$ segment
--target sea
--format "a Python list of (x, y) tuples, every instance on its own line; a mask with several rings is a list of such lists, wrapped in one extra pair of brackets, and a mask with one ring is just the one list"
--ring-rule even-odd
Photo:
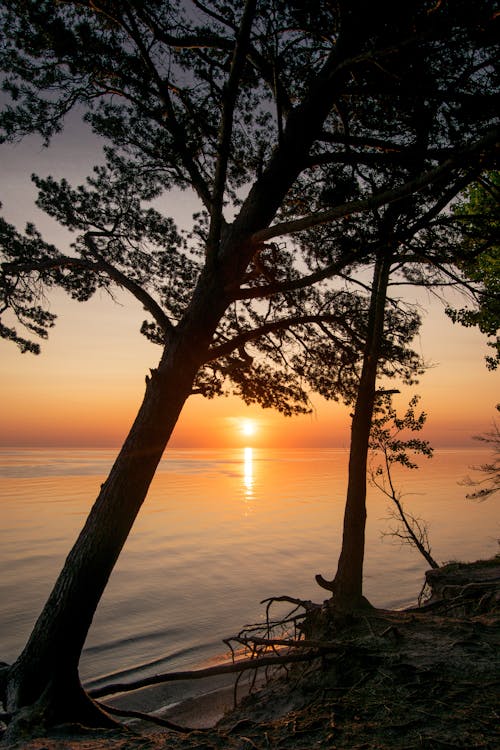
[[(81, 661), (81, 676), (88, 687), (118, 680), (129, 681), (160, 672), (193, 669), (216, 663), (228, 654), (223, 639), (236, 634), (245, 624), (263, 622), (265, 614), (264, 598), (285, 595), (321, 602), (327, 595), (313, 580), (316, 573), (333, 578), (340, 549), (348, 455), (342, 450), (279, 451), (248, 447), (223, 451), (170, 451), (164, 455), (143, 507), (118, 562), (94, 618)], [(0, 458), (0, 660), (11, 664), (22, 648), (116, 455), (113, 450), (1, 449)], [(465, 498), (470, 489), (462, 484), (465, 476), (481, 477), (473, 468), (489, 458), (484, 450), (437, 450), (432, 460), (422, 459), (420, 468), (395, 470), (395, 482), (407, 510), (426, 521), (433, 555), (440, 563), (452, 560), (469, 561), (497, 554), (500, 533), (496, 498), (481, 503)], [(418, 553), (388, 534), (394, 525), (388, 512), (389, 500), (377, 489), (369, 486), (364, 588), (366, 596), (376, 606), (400, 608), (416, 603), (428, 565)]]

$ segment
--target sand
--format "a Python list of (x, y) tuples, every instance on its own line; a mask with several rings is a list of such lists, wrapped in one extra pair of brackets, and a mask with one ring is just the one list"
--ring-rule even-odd
[[(143, 712), (149, 712), (183, 726), (194, 728), (204, 728), (213, 727), (221, 717), (235, 706), (235, 675), (223, 675), (184, 683), (169, 683), (107, 698), (102, 701), (118, 708), (131, 709)], [(237, 693), (237, 702), (249, 691), (249, 678), (245, 677), (241, 681)], [(146, 725), (138, 720), (133, 719), (127, 723), (131, 727), (145, 727)]]
[(227, 711), (233, 703), (233, 690), (226, 677), (175, 688), (166, 685), (115, 697), (108, 702), (118, 706), (153, 707), (173, 721), (192, 727), (193, 731), (182, 735), (136, 722), (120, 730), (89, 730), (73, 726), (59, 727), (49, 736), (3, 745), (10, 750), (314, 750), (338, 748), (345, 750), (438, 750), (449, 748), (496, 750), (500, 745), (498, 710), (500, 627), (500, 559), (468, 565), (453, 564), (439, 570), (439, 581), (432, 580), (435, 596), (420, 610), (393, 611), (373, 610), (343, 623), (326, 619), (316, 624), (328, 629), (326, 644), (334, 637), (336, 648), (307, 666), (295, 665), (286, 676), (268, 683), (261, 691), (246, 697), (234, 711)]

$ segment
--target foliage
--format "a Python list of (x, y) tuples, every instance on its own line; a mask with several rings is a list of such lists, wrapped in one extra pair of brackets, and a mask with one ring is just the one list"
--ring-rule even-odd
[(484, 174), (465, 190), (459, 201), (454, 204), (453, 215), (458, 224), (459, 232), (458, 242), (462, 259), (458, 261), (458, 266), (468, 282), (479, 287), (478, 303), (474, 308), (448, 309), (448, 313), (452, 320), (468, 327), (475, 326), (488, 337), (496, 339), (488, 344), (495, 352), (486, 358), (488, 369), (496, 369), (500, 361), (500, 339), (498, 332), (500, 325), (500, 247), (498, 239), (500, 228), (500, 172), (490, 172)]
[[(399, 4), (341, 0), (315, 4), (249, 0), (123, 0), (6, 0), (0, 7), (0, 63), (6, 104), (0, 115), (0, 135), (7, 142), (35, 133), (48, 144), (71, 110), (79, 112), (104, 145), (95, 160), (101, 164), (83, 187), (48, 177), (35, 177), (40, 206), (75, 234), (71, 248), (53, 248), (30, 226), (24, 234), (4, 223), (0, 233), (0, 331), (24, 350), (37, 350), (29, 335), (45, 335), (55, 320), (44, 299), (56, 285), (82, 301), (102, 289), (125, 288), (147, 312), (141, 330), (162, 348), (157, 368), (152, 369), (138, 415), (23, 651), (13, 666), (0, 670), (0, 686), (13, 727), (82, 721), (100, 725), (110, 719), (84, 696), (77, 672), (79, 655), (103, 591), (140, 508), (186, 399), (194, 392), (212, 396), (233, 387), (244, 399), (290, 412), (307, 410), (309, 385), (352, 401), (370, 331), (372, 312), (365, 272), (384, 266), (384, 302), (389, 260), (403, 280), (437, 283), (456, 261), (432, 239), (454, 233), (436, 222), (454, 196), (492, 165), (498, 135), (495, 22), (498, 18), (493, 0), (442, 2), (414, 0)], [(415, 315), (391, 299), (380, 367), (384, 375), (399, 371), (411, 380), (416, 362), (408, 347), (419, 323)], [(197, 203), (191, 229), (182, 233), (168, 213), (169, 193), (175, 188)], [(327, 384), (320, 369), (309, 370), (309, 351), (320, 360), (333, 348)]]
[[(37, 132), (49, 143), (71, 108), (81, 106), (93, 131), (104, 138), (106, 163), (95, 169), (87, 184), (73, 189), (65, 180), (33, 177), (39, 192), (38, 205), (77, 235), (69, 255), (43, 247), (41, 238), (4, 230), (2, 308), (14, 314), (2, 331), (26, 352), (40, 349), (13, 327), (14, 316), (23, 324), (34, 319), (30, 332), (45, 335), (55, 316), (42, 308), (44, 286), (60, 285), (77, 299), (86, 300), (99, 288), (117, 284), (129, 290), (150, 314), (140, 330), (153, 341), (165, 346), (189, 307), (206, 258), (223, 256), (222, 243), (232, 227), (226, 217), (247, 205), (259, 203), (260, 224), (247, 232), (267, 226), (274, 215), (285, 226), (274, 235), (286, 235), (290, 223), (308, 217), (309, 229), (279, 245), (266, 239), (256, 243), (241, 281), (233, 290), (205, 365), (201, 368), (193, 391), (212, 396), (233, 389), (247, 400), (275, 405), (286, 413), (307, 410), (307, 390), (312, 386), (324, 395), (352, 402), (358, 378), (367, 298), (345, 281), (373, 262), (378, 247), (389, 241), (400, 249), (395, 268), (414, 262), (410, 239), (447, 194), (467, 179), (477, 157), (473, 143), (488, 135), (494, 119), (489, 68), (494, 51), (490, 30), (491, 4), (483, 2), (473, 15), (463, 2), (452, 10), (412, 1), (395, 15), (393, 8), (335, 3), (317, 7), (314, 18), (294, 4), (273, 1), (267, 8), (223, 2), (191, 6), (181, 3), (7, 2), (2, 10), (4, 90), (12, 99), (0, 115), (5, 140)], [(417, 329), (417, 314), (393, 305), (380, 372), (410, 379), (420, 365), (407, 346)], [(173, 187), (194, 193), (200, 206), (191, 231), (183, 235), (158, 208)], [(392, 209), (377, 208), (373, 195), (400, 189), (436, 169), (442, 177), (426, 181)], [(325, 92), (311, 110), (311, 132), (293, 130), (301, 109), (309, 105), (316, 79)], [(325, 287), (326, 279), (340, 275), (335, 288)], [(266, 189), (272, 179), (278, 179), (272, 192)], [(358, 215), (359, 204), (372, 210)]]

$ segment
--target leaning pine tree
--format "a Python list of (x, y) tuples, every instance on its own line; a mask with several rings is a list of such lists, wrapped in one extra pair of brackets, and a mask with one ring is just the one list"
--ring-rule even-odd
[[(0, 225), (2, 335), (27, 351), (38, 351), (29, 333), (44, 337), (55, 320), (42, 303), (50, 288), (58, 286), (83, 302), (99, 288), (115, 285), (128, 291), (149, 313), (142, 332), (161, 346), (161, 355), (150, 375), (138, 415), (25, 647), (15, 663), (1, 670), (0, 685), (12, 735), (23, 725), (71, 721), (100, 726), (112, 721), (82, 690), (77, 665), (96, 608), (184, 404), (193, 391), (215, 396), (229, 379), (242, 397), (290, 412), (307, 409), (307, 395), (293, 374), (273, 366), (272, 357), (251, 361), (250, 343), (291, 326), (332, 324), (345, 328), (355, 313), (334, 304), (347, 298), (339, 292), (328, 311), (304, 290), (372, 258), (362, 249), (345, 247), (331, 262), (320, 259), (309, 273), (300, 263), (301, 246), (282, 247), (273, 241), (398, 201), (432, 185), (441, 190), (488, 155), (496, 138), (491, 87), (484, 82), (491, 62), (493, 4), (485, 0), (475, 4), (411, 2), (395, 13), (392, 3), (341, 2), (308, 4), (240, 2), (182, 3), (85, 1), (61, 3), (7, 0), (1, 8), (3, 91), (12, 98), (0, 120), (6, 139), (38, 132), (47, 142), (63, 125), (65, 114), (77, 104), (85, 111), (85, 119), (106, 144), (106, 164), (97, 168), (86, 186), (74, 189), (65, 181), (35, 178), (39, 191), (38, 204), (76, 235), (69, 253), (45, 243), (33, 225), (22, 234), (4, 222)], [(420, 165), (408, 181), (366, 184), (363, 194), (318, 207), (317, 197), (331, 184), (321, 165), (329, 160), (356, 165), (412, 161), (417, 150)], [(174, 188), (189, 189), (202, 205), (189, 240), (180, 237), (173, 221), (152, 208), (150, 202)], [(405, 112), (430, 100), (439, 102), (440, 137), (433, 143), (417, 143)], [(430, 71), (424, 87), (416, 92), (411, 71), (416, 58)], [(356, 119), (356, 112), (373, 104), (374, 117)], [(16, 327), (15, 316), (28, 334)]]

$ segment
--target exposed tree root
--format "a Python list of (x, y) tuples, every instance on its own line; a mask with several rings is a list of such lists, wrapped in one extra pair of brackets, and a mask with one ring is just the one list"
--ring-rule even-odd
[[(189, 728), (159, 717), (153, 714), (138, 711), (130, 709), (121, 709), (99, 702), (98, 705), (102, 707), (102, 709), (108, 713), (122, 717), (135, 718), (145, 722), (153, 723), (160, 726), (179, 733), (187, 734), (195, 731), (193, 728)], [(198, 728), (196, 731), (202, 731), (204, 730)]]
[[(485, 573), (488, 580), (463, 582), (460, 596), (434, 602), (434, 607), (393, 612), (378, 610), (352, 617), (349, 628), (339, 629), (335, 621), (333, 638), (338, 650), (315, 662), (316, 669), (305, 671), (299, 665), (290, 673), (286, 684), (281, 680), (268, 686), (261, 697), (257, 694), (246, 699), (231, 717), (231, 723), (239, 727), (255, 748), (285, 747), (289, 750), (318, 747), (406, 749), (452, 747), (493, 749), (499, 746), (498, 721), (495, 693), (499, 683), (495, 676), (495, 653), (498, 647), (498, 619), (499, 601), (495, 597), (496, 585), (493, 571)], [(456, 616), (456, 604), (473, 597), (472, 614)], [(316, 642), (309, 638), (287, 643), (298, 650), (301, 644)], [(251, 646), (260, 644), (260, 639), (246, 634)], [(271, 645), (281, 647), (281, 639), (277, 638)], [(225, 748), (236, 748), (228, 739)], [(325, 608), (323, 615), (326, 619), (331, 613)], [(244, 725), (244, 716), (253, 719)], [(491, 594), (485, 599), (485, 589)], [(227, 721), (221, 725), (230, 729)]]
[(461, 563), (451, 563), (438, 569), (427, 571), (424, 589), (428, 591), (428, 597), (416, 611), (426, 611), (438, 614), (445, 614), (453, 611), (457, 615), (461, 613), (468, 616), (478, 615), (496, 608), (500, 605), (500, 580), (499, 565), (495, 564), (498, 557), (491, 561), (484, 561), (473, 565)]
[(63, 669), (58, 665), (51, 665), (52, 671), (45, 675), (42, 669), (27, 667), (21, 656), (11, 667), (5, 665), (2, 671), (2, 691), (1, 698), (4, 709), (1, 720), (6, 725), (5, 738), (12, 741), (39, 735), (43, 735), (53, 727), (60, 724), (77, 724), (89, 727), (108, 728), (115, 728), (121, 725), (101, 708), (87, 693), (81, 685), (77, 669), (69, 667)]
[(346, 597), (339, 595), (336, 579), (328, 580), (324, 578), (321, 574), (315, 574), (316, 583), (322, 588), (330, 592), (331, 596), (327, 603), (328, 608), (335, 617), (339, 621), (347, 615), (354, 615), (374, 609), (372, 604), (364, 596)]
[[(137, 711), (96, 704), (108, 714), (149, 721), (170, 731), (168, 739), (148, 734), (144, 746), (156, 750), (197, 750), (201, 747), (225, 750), (284, 748), (302, 750), (306, 747), (381, 748), (388, 750), (451, 747), (495, 749), (500, 741), (497, 731), (497, 708), (494, 698), (499, 681), (494, 659), (498, 646), (498, 630), (500, 561), (479, 567), (454, 565), (440, 569), (430, 603), (421, 608), (402, 611), (372, 610), (337, 619), (330, 606), (322, 606), (289, 597), (274, 597), (266, 601), (266, 621), (245, 626), (239, 634), (227, 640), (233, 654), (234, 663), (192, 672), (173, 673), (126, 685), (111, 685), (99, 692), (133, 689), (162, 680), (207, 678), (215, 674), (254, 674), (250, 692), (237, 709), (214, 729), (198, 730)], [(138, 738), (126, 733), (101, 743), (70, 744), (76, 750), (131, 750), (137, 746)], [(261, 668), (274, 679), (252, 694), (256, 674)], [(274, 604), (288, 603), (294, 606), (281, 617), (272, 617)], [(69, 745), (47, 743), (48, 749), (61, 750)], [(40, 743), (23, 747), (40, 750)], [(42, 724), (38, 736), (46, 736)]]
[(334, 584), (334, 580), (330, 581), (326, 579), (320, 574), (316, 574), (315, 577), (316, 583), (322, 588), (331, 592), (334, 592), (335, 587)]
[(59, 724), (80, 724), (88, 727), (109, 728), (115, 728), (121, 726), (93, 700), (88, 695), (78, 681), (70, 680), (65, 684), (52, 680), (47, 685), (39, 697), (30, 704), (13, 707), (7, 704), (9, 710), (5, 713), (7, 728), (5, 732), (5, 739), (12, 741), (39, 735), (43, 735), (53, 727)]

